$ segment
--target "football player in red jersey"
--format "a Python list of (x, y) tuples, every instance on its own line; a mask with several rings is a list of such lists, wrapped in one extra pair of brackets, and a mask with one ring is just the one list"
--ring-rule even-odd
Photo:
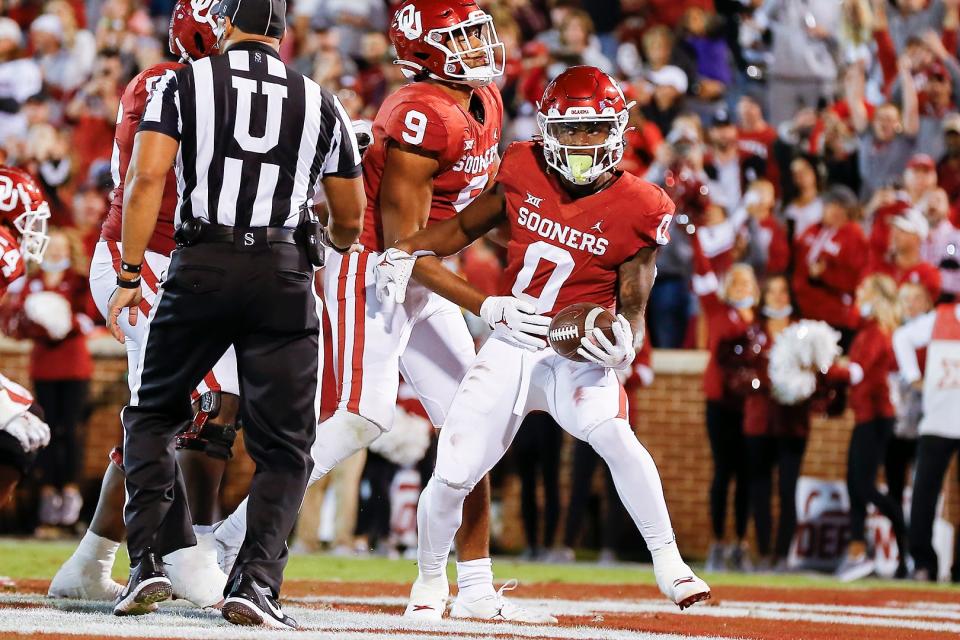
[[(627, 422), (626, 397), (614, 371), (629, 368), (642, 341), (644, 310), (654, 281), (657, 247), (666, 243), (675, 205), (660, 188), (615, 168), (621, 158), (629, 108), (616, 81), (594, 67), (572, 67), (556, 78), (546, 89), (537, 114), (543, 141), (512, 144), (505, 154), (495, 186), (455, 218), (430, 227), (388, 249), (376, 268), (377, 290), (387, 298), (402, 299), (408, 276), (487, 320), (495, 331), (474, 360), (453, 402), (440, 437), (436, 469), (419, 502), (419, 582), (436, 586), (438, 593), (447, 587), (444, 569), (466, 494), (501, 459), (527, 412), (547, 411), (572, 435), (589, 443), (607, 462), (620, 495), (651, 551), (660, 590), (682, 609), (710, 596), (709, 587), (692, 572), (679, 555), (655, 464)], [(488, 297), (444, 268), (437, 258), (422, 255), (449, 256), (502, 224), (509, 230), (508, 264), (501, 296)], [(608, 340), (599, 330), (581, 341), (581, 363), (561, 357), (541, 339), (552, 316), (575, 302), (591, 302), (621, 312), (612, 328), (617, 341)]]
[[(27, 261), (41, 263), (49, 238), (46, 233), (50, 212), (39, 185), (29, 174), (17, 168), (0, 166), (0, 300), (10, 285), (24, 275)], [(20, 478), (26, 474), (38, 451), (50, 442), (50, 428), (36, 415), (31, 394), (24, 388), (0, 374), (0, 507), (8, 500)]]
[[(491, 19), (473, 0), (407, 0), (399, 5), (389, 31), (402, 71), (413, 81), (385, 99), (373, 124), (374, 141), (363, 157), (363, 173), (368, 205), (361, 240), (363, 251), (348, 253), (328, 252), (324, 273), (324, 299), (331, 320), (339, 398), (336, 413), (317, 428), (319, 436), (311, 453), (315, 463), (311, 484), (392, 427), (401, 370), (437, 427), (443, 424), (452, 398), (476, 350), (459, 307), (423, 288), (412, 289), (404, 304), (381, 305), (374, 292), (373, 268), (380, 251), (421, 228), (456, 216), (489, 185), (498, 167), (503, 108), (499, 91), (491, 81), (503, 74), (504, 52)], [(458, 582), (461, 590), (450, 614), (459, 617), (555, 623), (554, 617), (519, 607), (494, 590), (489, 548), (489, 485), (484, 478), (467, 502), (464, 527), (458, 540)], [(219, 543), (233, 547), (242, 542), (244, 511), (242, 507), (215, 532)], [(420, 616), (440, 618), (441, 609), (420, 608)], [(414, 585), (412, 600), (417, 600), (418, 585)]]
[[(178, 462), (183, 473), (198, 545), (164, 557), (177, 596), (204, 608), (221, 602), (226, 577), (217, 564), (215, 542), (212, 534), (220, 482), (236, 431), (236, 419), (239, 406), (236, 356), (231, 346), (195, 392), (198, 408), (192, 428), (177, 438)], [(181, 62), (162, 62), (139, 73), (128, 85), (121, 96), (112, 161), (114, 184), (111, 203), (90, 267), (90, 289), (101, 316), (107, 313), (109, 299), (116, 287), (116, 275), (120, 267), (120, 241), (124, 180), (133, 148), (134, 138), (152, 86), (167, 71), (215, 53), (218, 38), (210, 11), (215, 0), (179, 0), (174, 8), (169, 26), (169, 49)], [(121, 446), (113, 449), (104, 475), (98, 505), (90, 526), (71, 558), (64, 563), (51, 582), (48, 595), (57, 597), (114, 601), (123, 589), (111, 576), (115, 553), (125, 535), (123, 512), (125, 496)], [(140, 351), (147, 329), (149, 315), (174, 249), (174, 218), (178, 201), (176, 178), (172, 169), (167, 177), (157, 226), (148, 246), (142, 270), (142, 296), (140, 321), (131, 326), (125, 313), (118, 320), (125, 338), (128, 360), (128, 383), (132, 389), (137, 383)], [(178, 573), (186, 573), (182, 579), (174, 579)]]

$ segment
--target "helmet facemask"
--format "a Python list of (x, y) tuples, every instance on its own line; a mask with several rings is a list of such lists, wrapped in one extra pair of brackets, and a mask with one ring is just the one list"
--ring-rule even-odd
[[(617, 113), (613, 112), (597, 115), (591, 107), (568, 109), (567, 115), (560, 115), (554, 110), (550, 114), (537, 113), (537, 120), (542, 136), (545, 159), (548, 165), (573, 184), (584, 185), (592, 183), (603, 174), (612, 169), (621, 161), (624, 151), (624, 135), (627, 126), (628, 114), (626, 110)], [(607, 131), (606, 140), (597, 144), (570, 144), (562, 141), (579, 131), (593, 132), (604, 127)], [(583, 111), (572, 115), (570, 111)]]
[[(491, 16), (483, 11), (476, 11), (471, 13), (468, 19), (451, 27), (430, 30), (424, 39), (426, 43), (440, 50), (445, 56), (443, 80), (466, 84), (474, 88), (485, 86), (504, 74), (505, 58), (505, 47), (499, 39)], [(482, 63), (477, 65), (473, 62), (477, 59), (482, 59)]]
[(20, 235), (20, 251), (25, 261), (32, 261), (38, 264), (42, 262), (49, 240), (47, 232), (50, 215), (49, 204), (43, 200), (35, 209), (31, 208), (32, 202), (22, 185), (18, 185), (21, 201), (24, 206), (25, 211), (13, 220), (14, 225)]

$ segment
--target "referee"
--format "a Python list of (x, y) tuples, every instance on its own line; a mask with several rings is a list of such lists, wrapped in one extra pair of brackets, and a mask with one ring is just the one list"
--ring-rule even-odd
[[(247, 534), (225, 589), (223, 616), (233, 623), (288, 628), (297, 624), (281, 611), (278, 598), (287, 556), (286, 541), (292, 530), (313, 463), (308, 453), (315, 438), (319, 322), (311, 283), (325, 244), (336, 250), (347, 250), (359, 235), (365, 203), (356, 141), (349, 118), (333, 94), (282, 64), (277, 51), (285, 28), (286, 0), (225, 0), (215, 11), (222, 30), (220, 54), (162, 75), (152, 90), (135, 141), (124, 190), (123, 252), (117, 290), (111, 298), (108, 321), (115, 336), (122, 341), (116, 318), (126, 308), (132, 325), (149, 319), (138, 317), (140, 267), (158, 214), (166, 174), (176, 159), (179, 199), (176, 218), (178, 243), (151, 318), (128, 406), (122, 411), (127, 498), (125, 513), (131, 568), (129, 581), (114, 607), (117, 615), (146, 613), (172, 593), (161, 557), (195, 543), (182, 477), (174, 456), (173, 437), (191, 417), (190, 393), (231, 343), (237, 353), (246, 449), (257, 466), (249, 494)], [(314, 222), (310, 207), (320, 181), (331, 212), (326, 230)]]

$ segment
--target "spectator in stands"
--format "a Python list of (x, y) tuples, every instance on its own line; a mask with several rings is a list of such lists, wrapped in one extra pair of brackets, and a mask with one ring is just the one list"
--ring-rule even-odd
[[(773, 398), (767, 371), (769, 355), (778, 335), (794, 321), (796, 312), (791, 300), (788, 279), (777, 274), (765, 281), (752, 344), (748, 352), (756, 355), (756, 382), (746, 396), (744, 407), (744, 442), (747, 466), (750, 473), (750, 500), (757, 536), (757, 550), (760, 557), (759, 568), (784, 571), (796, 524), (795, 497), (803, 456), (810, 431), (810, 400), (795, 405), (782, 405)], [(771, 550), (772, 520), (771, 513), (772, 475), (775, 467), (778, 471), (779, 519), (775, 546)]]
[(890, 248), (890, 260), (878, 266), (877, 272), (891, 276), (898, 285), (910, 282), (923, 286), (927, 291), (931, 301), (939, 299), (941, 284), (940, 272), (937, 267), (922, 260), (921, 249), (929, 234), (929, 225), (923, 214), (913, 207), (903, 210), (900, 214), (892, 218), (891, 223), (892, 228)]
[(766, 164), (763, 159), (753, 154), (742, 154), (738, 146), (738, 134), (727, 109), (719, 109), (713, 114), (708, 132), (709, 148), (704, 160), (704, 169), (709, 179), (708, 183), (711, 200), (729, 212), (735, 211), (738, 207), (747, 185), (766, 175)]
[(795, 240), (802, 236), (808, 228), (822, 221), (824, 205), (820, 195), (820, 176), (817, 162), (809, 156), (799, 156), (790, 162), (790, 175), (796, 195), (783, 209), (783, 217), (786, 221), (790, 239)]
[(582, 65), (594, 66), (607, 73), (614, 73), (613, 63), (602, 53), (596, 43), (593, 23), (589, 14), (581, 9), (572, 9), (566, 13), (559, 25), (559, 38), (556, 49), (551, 50), (558, 63), (550, 67), (550, 77), (555, 77), (569, 66)]
[(51, 431), (51, 442), (38, 459), (41, 482), (41, 500), (38, 519), (42, 525), (73, 526), (79, 517), (83, 501), (77, 484), (82, 453), (76, 434), (86, 409), (89, 381), (92, 374), (92, 363), (86, 342), (86, 335), (92, 328), (91, 320), (82, 314), (89, 292), (86, 280), (74, 270), (67, 236), (59, 230), (50, 231), (50, 239), (39, 274), (30, 275), (16, 292), (16, 316), (13, 322), (13, 336), (33, 339), (30, 361), (30, 371), (37, 402), (43, 410)]
[(960, 232), (949, 219), (949, 205), (946, 193), (943, 189), (936, 189), (927, 200), (927, 205), (924, 211), (930, 231), (921, 248), (921, 256), (922, 260), (938, 267), (940, 272), (941, 284), (941, 301), (954, 301), (960, 293)]
[(888, 17), (890, 34), (897, 51), (902, 51), (911, 37), (918, 37), (930, 30), (940, 31), (944, 23), (946, 5), (956, 6), (955, 1), (944, 2), (920, 0), (894, 0), (895, 10), (889, 12)]
[(10, 138), (23, 137), (26, 133), (27, 124), (25, 115), (21, 111), (21, 107), (28, 98), (40, 92), (42, 85), (42, 76), (39, 66), (30, 58), (19, 57), (23, 38), (20, 28), (15, 21), (6, 17), (0, 17), (0, 146), (5, 146)]
[(957, 208), (960, 203), (960, 113), (953, 113), (944, 117), (942, 122), (943, 144), (943, 154), (937, 162), (937, 169), (938, 183), (946, 192), (952, 208)]
[(74, 7), (68, 0), (52, 0), (45, 5), (45, 13), (57, 16), (62, 27), (63, 37), (63, 48), (68, 51), (74, 66), (74, 70), (82, 77), (88, 77), (95, 67), (97, 50), (96, 39), (91, 32), (79, 26)]
[(777, 138), (777, 131), (764, 118), (761, 104), (756, 97), (749, 95), (742, 95), (737, 104), (737, 133), (738, 145), (741, 155), (753, 155), (763, 160), (767, 169), (766, 176), (779, 193), (779, 173), (777, 164), (774, 160), (773, 148)]
[[(893, 435), (895, 412), (890, 399), (889, 376), (897, 368), (892, 345), (892, 335), (899, 325), (899, 315), (896, 284), (889, 276), (876, 274), (864, 279), (857, 289), (856, 302), (862, 323), (850, 348), (848, 363), (835, 365), (828, 374), (829, 379), (846, 381), (850, 386), (849, 402), (853, 410), (856, 424), (852, 433), (848, 452), (847, 485), (850, 501), (850, 541), (844, 559), (835, 574), (842, 580), (849, 581), (865, 577), (874, 572), (875, 563), (867, 548), (865, 529), (867, 503), (871, 503), (890, 520), (900, 550), (907, 550), (906, 531), (901, 506), (877, 488), (877, 473), (886, 456), (887, 447)], [(907, 577), (906, 554), (901, 552), (897, 577)]]
[(793, 289), (800, 312), (806, 318), (825, 321), (843, 333), (842, 345), (849, 346), (856, 323), (854, 311), (854, 294), (867, 262), (868, 243), (861, 228), (854, 220), (858, 202), (853, 192), (845, 186), (834, 186), (823, 195), (823, 217), (821, 222), (811, 225), (795, 242), (793, 251), (794, 259)]
[(76, 124), (73, 139), (76, 161), (74, 169), (82, 180), (86, 180), (90, 166), (98, 160), (110, 160), (113, 152), (113, 139), (121, 93), (124, 89), (122, 64), (118, 51), (104, 50), (97, 55), (95, 70), (90, 80), (81, 87), (67, 105), (66, 116), (71, 122)]
[(869, 199), (875, 190), (901, 175), (916, 148), (916, 138), (919, 128), (919, 106), (911, 68), (905, 56), (898, 60), (902, 96), (902, 120), (900, 111), (893, 103), (886, 103), (876, 108), (871, 126), (864, 102), (864, 73), (862, 67), (855, 65), (849, 66), (846, 77), (846, 98), (854, 131), (859, 137), (858, 163), (862, 185), (859, 193), (865, 199)]
[(59, 97), (68, 94), (82, 84), (90, 70), (83, 67), (83, 60), (73, 60), (71, 51), (64, 46), (64, 29), (61, 19), (56, 15), (47, 13), (38, 17), (30, 26), (30, 34), (35, 57), (43, 73), (44, 83), (47, 88)]
[(924, 83), (918, 94), (920, 113), (920, 127), (918, 133), (917, 148), (919, 152), (938, 158), (943, 152), (942, 124), (944, 116), (956, 110), (957, 98), (960, 94), (960, 62), (946, 49), (940, 36), (932, 30), (924, 35), (923, 41), (935, 60), (924, 68), (919, 70), (923, 77)]
[[(695, 235), (693, 239), (695, 272), (692, 287), (698, 296), (707, 325), (710, 356), (704, 376), (704, 388), (706, 399), (706, 425), (714, 467), (709, 496), (712, 527), (712, 539), (707, 558), (707, 571), (718, 571), (728, 566), (736, 570), (747, 570), (749, 561), (745, 538), (749, 512), (749, 477), (743, 439), (744, 397), (752, 387), (755, 363), (745, 361), (743, 357), (754, 338), (755, 309), (760, 292), (753, 270), (745, 264), (735, 264), (724, 277), (722, 284), (702, 251)], [(734, 501), (736, 541), (727, 546), (725, 532), (729, 485), (735, 483)]]
[(838, 75), (834, 51), (840, 17), (841, 3), (830, 0), (810, 0), (806, 2), (793, 2), (789, 0), (767, 0), (753, 16), (758, 26), (771, 32), (773, 44), (771, 63), (768, 69), (768, 109), (773, 126), (788, 120), (802, 107), (817, 107), (820, 101), (832, 99)]
[(765, 179), (759, 179), (751, 184), (744, 198), (744, 207), (749, 216), (746, 222), (748, 227), (751, 243), (755, 245), (759, 257), (760, 267), (757, 271), (764, 276), (786, 273), (790, 263), (790, 247), (786, 230), (774, 215), (776, 199), (773, 183)]
[(698, 82), (695, 91), (696, 97), (705, 104), (716, 104), (724, 98), (728, 87), (732, 85), (734, 69), (729, 49), (722, 33), (723, 23), (716, 14), (708, 14), (702, 7), (692, 6), (684, 13), (683, 24), (683, 44), (692, 54), (692, 58), (696, 61)]
[(643, 116), (658, 127), (663, 136), (667, 136), (671, 130), (675, 119), (684, 111), (684, 96), (688, 88), (687, 76), (679, 67), (668, 65), (652, 71), (647, 74), (647, 78), (652, 87), (648, 100), (642, 107)]

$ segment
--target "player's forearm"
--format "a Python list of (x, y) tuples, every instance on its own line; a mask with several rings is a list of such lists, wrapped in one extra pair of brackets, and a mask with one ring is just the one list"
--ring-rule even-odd
[(645, 326), (644, 316), (646, 308), (655, 279), (657, 250), (653, 248), (645, 249), (630, 261), (622, 265), (619, 271), (619, 288), (618, 293), (619, 311), (630, 323), (635, 334), (643, 333)]
[(128, 174), (124, 194), (121, 241), (122, 239), (122, 257), (125, 262), (132, 264), (141, 264), (150, 238), (156, 225), (167, 175), (158, 176), (141, 173)]
[(464, 230), (457, 218), (451, 218), (420, 230), (400, 240), (394, 244), (395, 247), (412, 255), (419, 252), (432, 253), (440, 257), (452, 256), (467, 247), (473, 240)]
[(486, 296), (462, 278), (456, 275), (444, 266), (439, 258), (430, 256), (425, 256), (418, 259), (414, 268), (412, 276), (417, 282), (447, 299), (477, 315)]

